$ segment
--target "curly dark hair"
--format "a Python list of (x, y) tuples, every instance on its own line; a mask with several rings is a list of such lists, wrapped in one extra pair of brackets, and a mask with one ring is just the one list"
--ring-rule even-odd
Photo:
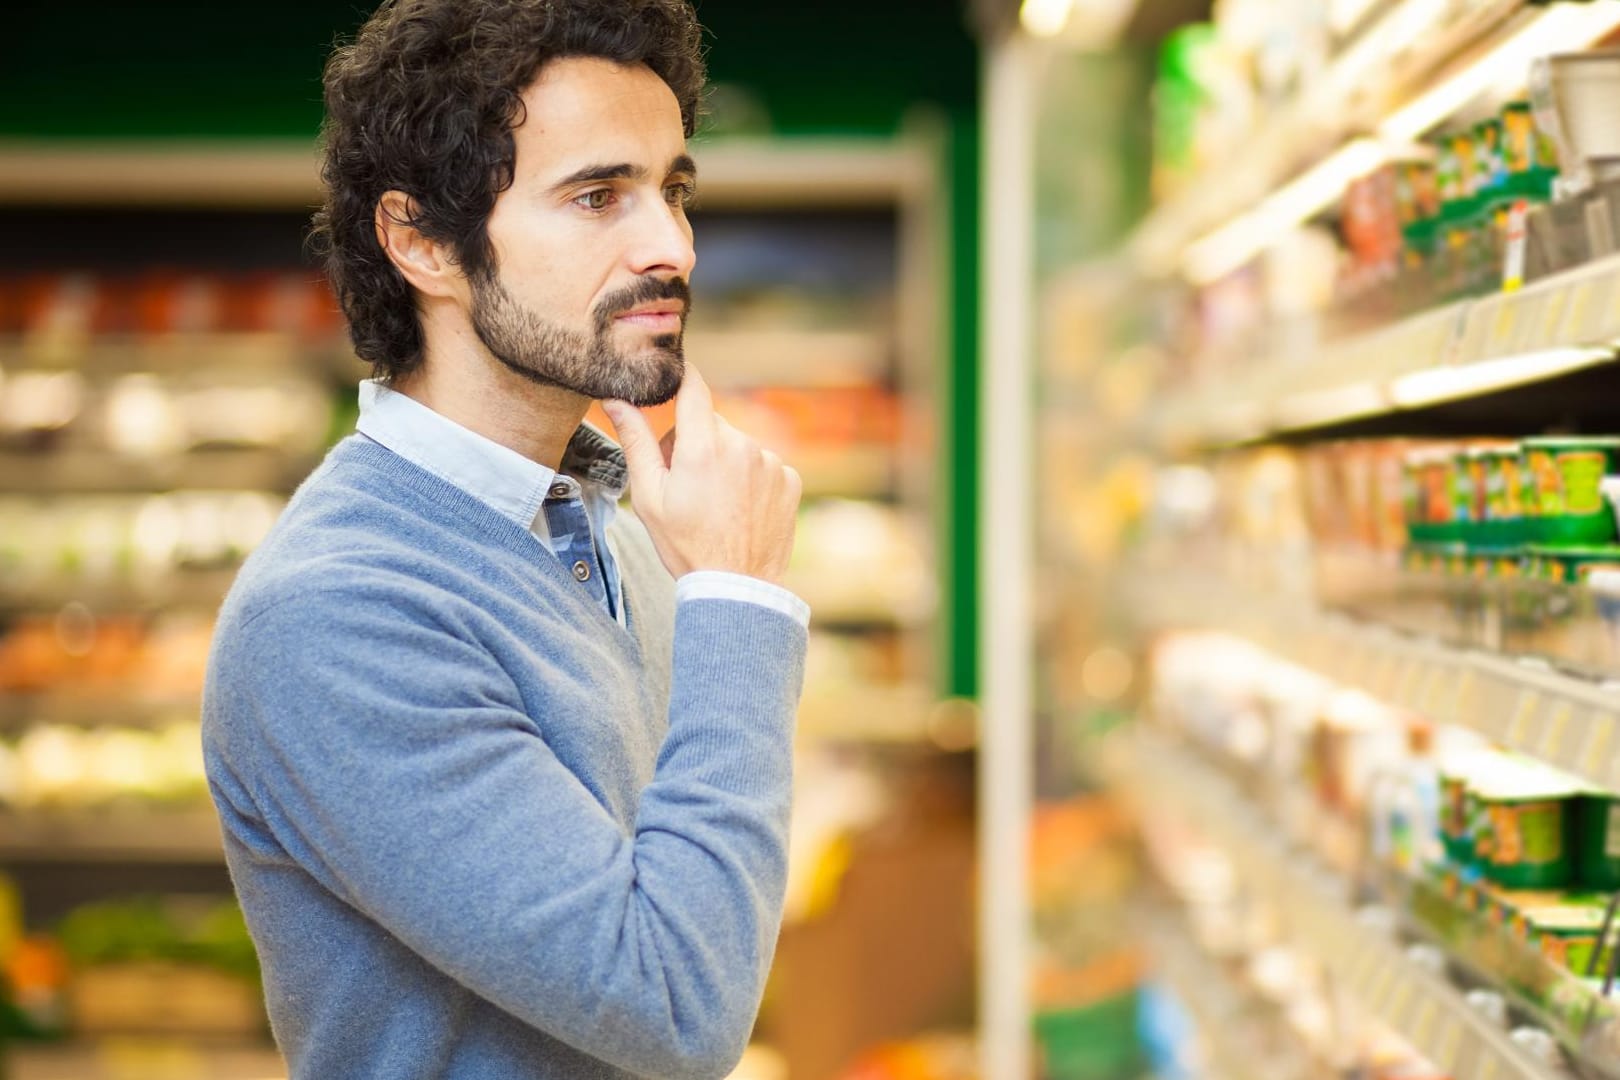
[(513, 183), (516, 150), (512, 131), (526, 119), (521, 95), (548, 61), (566, 57), (597, 57), (627, 64), (644, 63), (670, 87), (679, 104), (686, 135), (693, 134), (705, 78), (701, 29), (688, 0), (385, 0), (351, 42), (335, 49), (323, 74), (326, 115), (322, 130), (325, 201), (314, 217), (311, 235), (348, 322), (355, 351), (387, 383), (419, 366), (424, 348), (412, 290), (377, 240), (374, 223), (379, 198), (390, 189), (405, 192), (415, 204), (411, 224), (434, 241), (447, 243), (462, 271), (472, 278), (494, 274), (494, 255), (486, 227), (497, 197)]

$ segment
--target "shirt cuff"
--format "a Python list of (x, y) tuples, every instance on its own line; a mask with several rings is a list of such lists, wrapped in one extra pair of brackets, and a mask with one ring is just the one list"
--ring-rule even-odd
[(793, 618), (804, 628), (808, 630), (811, 612), (809, 605), (795, 594), (780, 586), (753, 577), (722, 571), (705, 570), (688, 572), (677, 580), (676, 599), (678, 604), (690, 600), (729, 600), (759, 605)]

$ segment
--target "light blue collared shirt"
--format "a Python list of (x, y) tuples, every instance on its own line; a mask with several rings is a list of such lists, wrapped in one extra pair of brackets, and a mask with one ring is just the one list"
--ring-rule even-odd
[[(358, 432), (421, 468), (460, 488), (535, 535), (544, 546), (571, 568), (574, 576), (622, 625), (625, 621), (621, 582), (608, 529), (627, 484), (619, 449), (588, 424), (577, 433), (557, 472), (447, 418), (405, 394), (387, 389), (373, 379), (360, 383)], [(780, 586), (743, 575), (714, 571), (693, 571), (677, 581), (676, 600), (723, 599), (757, 604), (788, 615), (807, 628), (811, 611), (802, 599)]]

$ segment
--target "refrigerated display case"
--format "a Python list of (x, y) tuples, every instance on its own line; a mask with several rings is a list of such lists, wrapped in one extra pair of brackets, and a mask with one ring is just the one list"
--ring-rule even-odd
[[(1148, 213), (1100, 220), (1047, 117), (1142, 107), (1111, 90), (1094, 59), (1015, 35), (991, 58), (985, 111), (1004, 160), (987, 162), (986, 474), (1035, 478), (1001, 495), (997, 591), (986, 591), (987, 1075), (1094, 1075), (1065, 1069), (1038, 1022), (1052, 944), (1018, 839), (1056, 798), (1106, 797), (1134, 822), (1137, 874), (1120, 895), (1145, 955), (1141, 994), (1177, 998), (1197, 1032), (1194, 1075), (1614, 1076), (1614, 882), (1608, 877), (1606, 808), (1619, 788), (1607, 437), (1620, 381), (1609, 167), (1586, 81), (1611, 72), (1620, 4), (1215, 4), (1214, 24), (1178, 30), (1140, 65), (1155, 81)], [(1114, 226), (1118, 240), (1064, 255), (1054, 238)]]

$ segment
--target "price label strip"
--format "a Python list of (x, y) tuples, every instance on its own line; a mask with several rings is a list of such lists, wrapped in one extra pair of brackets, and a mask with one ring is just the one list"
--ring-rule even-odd
[(1456, 1018), (1448, 1018), (1440, 1033), (1436, 1046), (1435, 1062), (1449, 1073), (1456, 1073), (1460, 1062), (1460, 1052), (1463, 1034), (1463, 1026)]
[(1564, 338), (1561, 344), (1576, 345), (1590, 340), (1588, 318), (1594, 286), (1590, 279), (1571, 287), (1568, 302), (1568, 316), (1563, 328)]
[(1569, 293), (1562, 289), (1554, 289), (1545, 295), (1542, 313), (1539, 345), (1547, 348), (1559, 346), (1568, 343), (1564, 337), (1564, 324), (1569, 308)]
[(1430, 675), (1421, 700), (1421, 712), (1430, 719), (1437, 722), (1445, 722), (1451, 720), (1456, 698), (1455, 690), (1456, 684), (1455, 673), (1445, 665), (1435, 662), (1430, 664)]
[(1611, 759), (1616, 723), (1615, 715), (1604, 708), (1590, 714), (1590, 733), (1579, 758), (1579, 771), (1588, 778), (1609, 778), (1614, 763)]
[(1532, 730), (1534, 720), (1540, 705), (1539, 695), (1535, 691), (1527, 689), (1522, 691), (1516, 704), (1514, 713), (1502, 740), (1515, 749), (1530, 750), (1529, 740)]
[[(1434, 1029), (1437, 1016), (1437, 1006), (1433, 999), (1425, 998), (1418, 1007), (1410, 1030), (1412, 1043), (1425, 1053), (1432, 1053)], [(1437, 1059), (1439, 1054), (1433, 1054)]]
[(1574, 705), (1568, 701), (1559, 701), (1551, 708), (1541, 736), (1538, 751), (1539, 756), (1557, 765), (1566, 765), (1561, 755), (1567, 741), (1566, 736), (1574, 714)]

